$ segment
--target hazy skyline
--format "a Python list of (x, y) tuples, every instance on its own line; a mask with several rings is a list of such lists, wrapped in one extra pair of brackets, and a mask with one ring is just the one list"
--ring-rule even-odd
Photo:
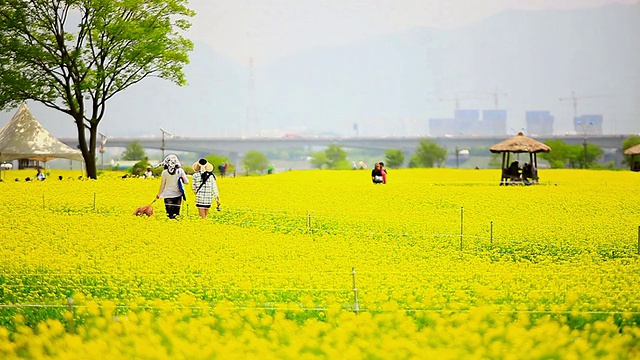
[(449, 28), (463, 26), (510, 9), (531, 10), (557, 9), (564, 10), (591, 8), (613, 3), (634, 4), (639, 0), (485, 0), (478, 1), (470, 0), (330, 0), (326, 1), (308, 0), (212, 0), (192, 2), (190, 6), (198, 13), (192, 20), (193, 24), (190, 34), (192, 39), (204, 41), (216, 50), (245, 65), (251, 57), (257, 67), (280, 57), (308, 50), (343, 45), (373, 37), (421, 27)]
[[(549, 110), (555, 118), (554, 134), (573, 132), (571, 101), (558, 101), (575, 91), (578, 97), (592, 98), (579, 103), (579, 114), (604, 114), (604, 133), (640, 133), (640, 88), (637, 39), (640, 31), (640, 7), (637, 0), (506, 1), (502, 0), (467, 1), (363, 0), (329, 1), (288, 0), (258, 1), (251, 0), (221, 1), (195, 1), (190, 6), (197, 12), (187, 36), (194, 41), (196, 48), (185, 71), (189, 85), (181, 88), (170, 82), (151, 78), (131, 87), (108, 103), (106, 115), (99, 129), (110, 136), (159, 136), (159, 126), (181, 136), (252, 136), (259, 133), (271, 136), (294, 133), (354, 135), (353, 124), (357, 122), (362, 136), (399, 135), (428, 135), (428, 118), (452, 117), (456, 93), (483, 92), (482, 98), (460, 98), (461, 108), (484, 109), (493, 108), (492, 92), (496, 90), (509, 94), (500, 98), (500, 106), (508, 111), (507, 133), (512, 133), (525, 126), (524, 115), (526, 110)], [(58, 137), (77, 137), (75, 123), (64, 114), (30, 101), (28, 105), (42, 125)], [(16, 108), (0, 112), (0, 128), (10, 119)], [(251, 57), (256, 71), (248, 66)]]

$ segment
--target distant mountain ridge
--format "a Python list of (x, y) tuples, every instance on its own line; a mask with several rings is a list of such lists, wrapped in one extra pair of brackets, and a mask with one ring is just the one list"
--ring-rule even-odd
[[(268, 64), (259, 64), (250, 72), (249, 63), (239, 64), (201, 43), (197, 43), (186, 71), (189, 86), (179, 87), (164, 81), (149, 79), (122, 93), (110, 102), (101, 130), (111, 136), (160, 136), (159, 126), (181, 136), (251, 136), (258, 134), (277, 136), (288, 133), (358, 135), (428, 135), (428, 119), (434, 117), (451, 117), (457, 100), (461, 108), (490, 109), (494, 107), (494, 92), (498, 93), (499, 107), (507, 109), (509, 132), (519, 131), (525, 127), (524, 114), (525, 110), (550, 110), (555, 117), (555, 133), (572, 132), (573, 102), (559, 100), (575, 91), (578, 101), (578, 114), (603, 114), (605, 133), (640, 133), (640, 4), (615, 4), (592, 9), (565, 11), (548, 10), (534, 11), (509, 10), (472, 24), (452, 29), (421, 28), (371, 39), (346, 46), (318, 49), (286, 57)], [(29, 104), (36, 118), (56, 136), (76, 136), (70, 119), (34, 104)], [(0, 126), (13, 115), (0, 114)]]

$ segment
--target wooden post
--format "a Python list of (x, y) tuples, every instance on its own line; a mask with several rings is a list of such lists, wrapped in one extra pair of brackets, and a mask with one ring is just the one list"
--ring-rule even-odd
[(67, 321), (68, 325), (68, 329), (70, 334), (74, 334), (75, 332), (75, 327), (74, 312), (73, 305), (74, 301), (72, 297), (68, 297), (68, 309), (71, 315), (68, 319)]
[(491, 221), (490, 226), (490, 243), (492, 246), (493, 240), (493, 221)]
[(460, 218), (460, 251), (464, 250), (463, 249), (463, 227), (464, 211), (464, 207), (461, 207)]
[(356, 284), (356, 275), (355, 268), (352, 268), (353, 289), (354, 295), (354, 309), (356, 314), (360, 313), (359, 312), (359, 307), (358, 294)]

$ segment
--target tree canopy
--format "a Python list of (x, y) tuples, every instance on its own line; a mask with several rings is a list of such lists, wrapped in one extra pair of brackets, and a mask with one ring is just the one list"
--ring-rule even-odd
[(186, 7), (189, 0), (6, 0), (0, 3), (0, 109), (14, 107), (26, 100), (32, 100), (67, 114), (73, 119), (78, 133), (79, 147), (85, 160), (88, 178), (96, 178), (96, 146), (99, 124), (105, 114), (107, 101), (122, 91), (148, 77), (154, 76), (182, 85), (187, 83), (182, 69), (189, 61), (187, 53), (193, 49), (193, 43), (181, 35), (192, 25), (186, 19), (195, 13)]
[(135, 141), (127, 144), (125, 150), (121, 156), (123, 160), (139, 160), (143, 159), (147, 156), (145, 150), (139, 142)]
[(265, 154), (258, 151), (253, 150), (246, 153), (243, 159), (243, 163), (248, 172), (252, 173), (259, 172), (264, 172), (269, 165), (269, 161)]
[(398, 168), (402, 166), (404, 162), (405, 158), (405, 157), (404, 153), (402, 149), (387, 149), (385, 152), (385, 166), (391, 168)]
[(415, 152), (412, 156), (409, 163), (409, 167), (416, 167), (431, 168), (436, 166), (441, 167), (446, 159), (447, 150), (445, 148), (441, 147), (434, 141), (425, 139), (420, 141), (418, 146)]
[(311, 162), (312, 166), (320, 169), (324, 168), (333, 169), (346, 169), (350, 167), (347, 160), (347, 152), (343, 150), (341, 145), (334, 144), (330, 144), (324, 151), (315, 152), (311, 154)]
[(599, 146), (592, 144), (587, 144), (586, 157), (585, 156), (584, 144), (576, 144), (572, 145), (568, 144), (563, 140), (548, 140), (544, 142), (554, 150), (550, 152), (539, 154), (540, 158), (546, 160), (549, 164), (551, 168), (581, 168), (592, 167), (597, 164), (597, 160), (605, 153)]

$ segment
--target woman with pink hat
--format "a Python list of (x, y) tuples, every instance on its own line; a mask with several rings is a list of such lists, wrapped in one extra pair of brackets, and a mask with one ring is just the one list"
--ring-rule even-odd
[(220, 206), (219, 195), (215, 176), (213, 173), (213, 165), (203, 158), (200, 159), (200, 160), (194, 163), (192, 167), (195, 172), (192, 176), (192, 188), (196, 195), (196, 206), (202, 219), (205, 219), (214, 199), (216, 200), (217, 206), (217, 210), (220, 211)]

